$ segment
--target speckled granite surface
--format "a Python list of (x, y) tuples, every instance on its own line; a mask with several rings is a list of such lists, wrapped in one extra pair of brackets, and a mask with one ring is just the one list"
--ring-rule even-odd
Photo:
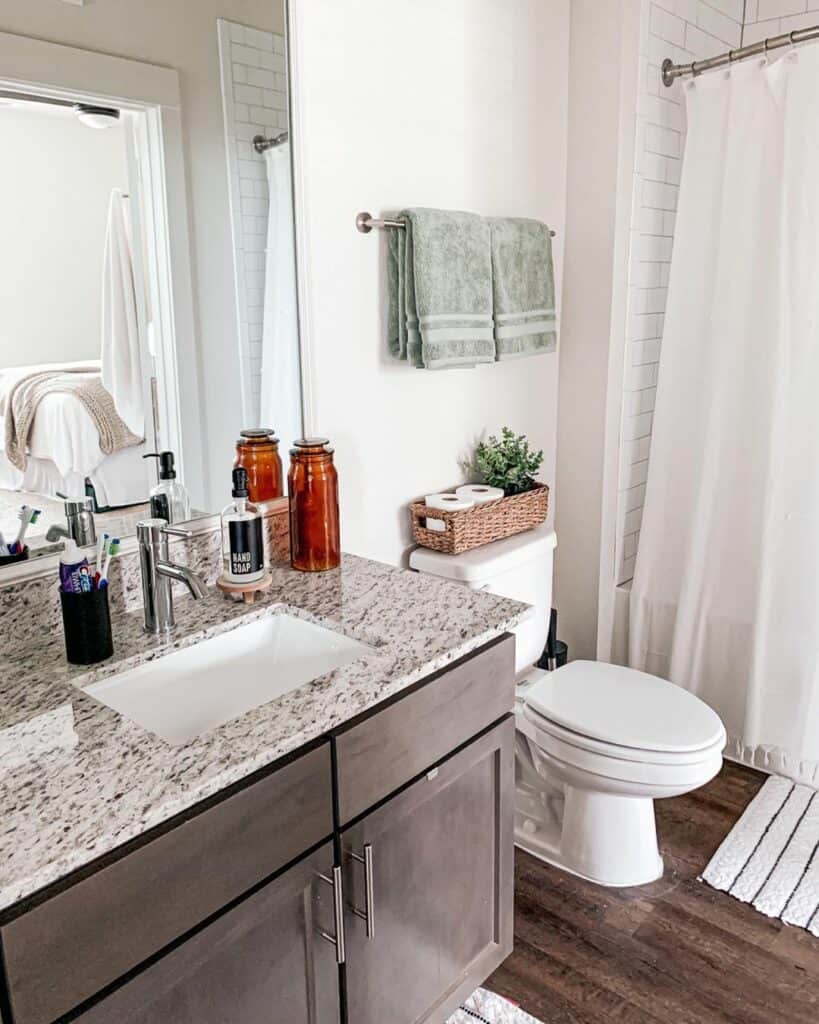
[[(431, 577), (403, 571), (353, 556), (344, 556), (341, 570), (313, 575), (276, 567), (271, 592), (255, 607), (232, 603), (217, 593), (198, 603), (186, 597), (176, 600), (178, 630), (169, 642), (145, 636), (140, 612), (118, 612), (114, 622), (115, 656), (90, 669), (66, 666), (61, 633), (38, 636), (33, 628), (0, 655), (0, 906), (1, 910), (333, 728), (506, 631), (529, 613), (526, 606)], [(79, 687), (188, 645), (259, 616), (285, 611), (318, 622), (372, 646), (372, 652), (180, 747), (171, 746), (80, 691)]]

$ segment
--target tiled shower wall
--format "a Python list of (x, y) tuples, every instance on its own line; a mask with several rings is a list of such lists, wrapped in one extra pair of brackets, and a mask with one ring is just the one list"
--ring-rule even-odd
[(819, 23), (819, 0), (746, 0), (745, 27), (742, 44), (750, 44), (765, 38), (807, 27), (811, 27)]
[(219, 19), (219, 35), (232, 219), (244, 395), (244, 420), (246, 426), (259, 426), (265, 269), (269, 197), (265, 158), (253, 149), (252, 140), (255, 135), (274, 136), (287, 128), (287, 106), (285, 44), (284, 36)]
[[(661, 83), (660, 66), (667, 56), (680, 63), (710, 56), (741, 44), (743, 0), (642, 0), (636, 159), (633, 186), (628, 318), (617, 525), (616, 568), (618, 584), (632, 578), (642, 518), (662, 334), (685, 131), (681, 89), (679, 82), (669, 89)], [(786, 6), (783, 0), (758, 0), (760, 7)]]

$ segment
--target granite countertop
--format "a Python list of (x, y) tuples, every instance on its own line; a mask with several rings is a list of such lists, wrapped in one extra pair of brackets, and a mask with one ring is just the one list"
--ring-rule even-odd
[[(338, 571), (307, 575), (284, 568), (273, 569), (273, 588), (255, 606), (236, 604), (215, 592), (202, 602), (180, 597), (176, 602), (177, 630), (169, 640), (150, 637), (143, 633), (141, 612), (122, 615), (114, 621), (115, 654), (110, 660), (84, 669), (65, 664), (62, 635), (28, 638), (0, 657), (0, 911), (336, 727), (513, 627), (529, 613), (528, 606), (434, 578), (346, 554)], [(373, 648), (362, 657), (183, 745), (174, 747), (80, 691), (79, 687), (148, 661), (259, 617), (285, 611), (336, 630)]]

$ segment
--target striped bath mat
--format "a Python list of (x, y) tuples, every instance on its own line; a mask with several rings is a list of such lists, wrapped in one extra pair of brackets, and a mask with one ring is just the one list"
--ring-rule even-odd
[(447, 1024), (541, 1024), (537, 1020), (521, 1010), (511, 1002), (482, 988), (477, 990), (470, 997), (453, 1016), (449, 1018)]
[(788, 924), (803, 927), (819, 938), (819, 802), (817, 790), (774, 775), (767, 780), (721, 845), (701, 876), (710, 885), (752, 906), (767, 916), (777, 918)]

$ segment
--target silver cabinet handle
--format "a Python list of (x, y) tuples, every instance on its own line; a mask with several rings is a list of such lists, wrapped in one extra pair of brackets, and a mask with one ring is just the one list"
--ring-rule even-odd
[(331, 877), (318, 872), (318, 878), (333, 888), (335, 936), (319, 928), (319, 935), (326, 941), (335, 946), (337, 963), (342, 965), (345, 961), (344, 905), (343, 893), (342, 868), (334, 865)]
[(355, 907), (351, 908), (354, 914), (365, 921), (367, 939), (373, 939), (375, 934), (374, 921), (374, 895), (373, 872), (373, 851), (370, 842), (363, 845), (363, 856), (351, 850), (350, 855), (356, 862), (364, 864), (365, 878), (365, 910), (362, 911)]

